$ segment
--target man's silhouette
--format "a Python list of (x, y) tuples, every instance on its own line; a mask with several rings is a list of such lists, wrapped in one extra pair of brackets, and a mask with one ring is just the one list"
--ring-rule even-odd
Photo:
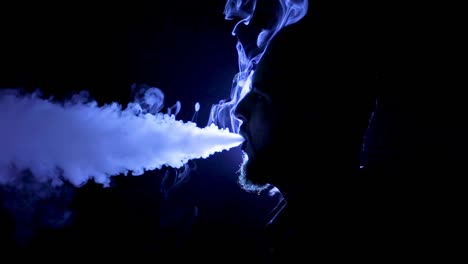
[(240, 170), (239, 182), (246, 191), (261, 191), (270, 186), (278, 188), (284, 198), (267, 229), (267, 243), (271, 243), (269, 250), (274, 261), (289, 257), (304, 257), (303, 253), (334, 259), (351, 259), (351, 255), (363, 258), (377, 253), (379, 240), (385, 229), (376, 227), (382, 223), (382, 209), (375, 194), (384, 191), (370, 189), (373, 179), (367, 177), (361, 159), (367, 129), (375, 109), (379, 85), (379, 73), (376, 40), (371, 28), (356, 20), (344, 21), (340, 14), (324, 14), (313, 8), (304, 19), (281, 30), (273, 39), (254, 71), (251, 89), (236, 107), (236, 115), (242, 122), (240, 133), (245, 139), (242, 149), (244, 153), (244, 161)]

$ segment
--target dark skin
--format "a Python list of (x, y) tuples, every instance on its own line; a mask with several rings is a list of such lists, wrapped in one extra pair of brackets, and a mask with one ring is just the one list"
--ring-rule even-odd
[[(348, 2), (346, 8), (333, 1), (312, 1), (307, 20), (283, 29), (273, 40), (256, 68), (250, 93), (238, 104), (236, 114), (242, 121), (241, 133), (248, 142), (245, 149), (249, 159), (243, 167), (248, 190), (272, 185), (278, 188), (286, 201), (284, 208), (268, 227), (275, 259), (282, 263), (294, 263), (294, 258), (337, 260), (368, 260), (372, 263), (388, 260), (449, 258), (461, 249), (455, 236), (462, 230), (460, 194), (465, 193), (457, 181), (463, 178), (466, 163), (464, 138), (461, 127), (454, 129), (466, 115), (458, 107), (465, 106), (465, 97), (452, 93), (451, 87), (459, 87), (465, 80), (457, 65), (447, 60), (459, 57), (449, 55), (455, 41), (443, 49), (437, 39), (446, 41), (446, 35), (439, 36), (435, 26), (424, 16), (442, 12), (420, 12), (420, 6), (412, 10), (407, 6), (389, 4)], [(374, 150), (382, 155), (374, 158), (368, 169), (359, 169), (361, 148), (366, 141), (365, 135), (368, 127), (376, 122), (381, 129)], [(375, 107), (382, 113), (369, 122)], [(459, 23), (454, 23), (447, 27), (438, 25), (443, 32)], [(458, 150), (449, 150), (449, 145), (456, 146)], [(428, 87), (440, 87), (431, 91)]]
[[(324, 173), (328, 174), (331, 181), (338, 178), (345, 178), (359, 169), (359, 153), (362, 147), (365, 131), (375, 105), (375, 73), (367, 68), (367, 61), (358, 61), (355, 53), (347, 54), (350, 48), (345, 45), (339, 47), (335, 42), (331, 43), (323, 36), (325, 41), (308, 41), (302, 37), (305, 28), (302, 24), (284, 29), (273, 41), (257, 66), (252, 78), (251, 91), (237, 104), (236, 115), (242, 122), (240, 132), (246, 140), (243, 149), (248, 158), (242, 168), (241, 182), (247, 190), (258, 191), (269, 185), (275, 186), (290, 199), (304, 191), (304, 181), (319, 181), (326, 180)], [(304, 175), (305, 171), (317, 174), (295, 179), (291, 175)]]
[[(235, 114), (242, 122), (240, 133), (245, 139), (242, 149), (245, 156), (240, 172), (239, 181), (244, 190), (260, 192), (269, 186), (275, 186), (281, 193), (286, 205), (270, 226), (274, 237), (272, 247), (287, 252), (303, 245), (321, 250), (334, 250), (363, 236), (352, 232), (360, 228), (350, 227), (365, 218), (368, 212), (361, 199), (367, 194), (362, 184), (364, 180), (361, 170), (359, 157), (364, 141), (364, 136), (376, 103), (376, 71), (370, 67), (373, 54), (361, 53), (366, 50), (365, 40), (356, 35), (349, 40), (347, 34), (336, 36), (334, 32), (306, 22), (284, 28), (273, 40), (253, 73), (251, 89), (237, 106)], [(307, 245), (302, 242), (309, 239), (314, 238)], [(317, 38), (306, 38), (310, 34)]]

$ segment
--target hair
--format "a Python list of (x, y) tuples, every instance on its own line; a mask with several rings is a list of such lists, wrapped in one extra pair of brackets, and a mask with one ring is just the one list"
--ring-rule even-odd
[(372, 43), (372, 35), (368, 35), (366, 30), (348, 25), (337, 25), (316, 17), (306, 16), (303, 20), (284, 28), (272, 39), (256, 69), (256, 77), (254, 81), (254, 86), (260, 85), (273, 99), (278, 98), (284, 106), (284, 111), (290, 111), (291, 120), (303, 125), (310, 116), (314, 117), (312, 126), (320, 126), (318, 136), (324, 139), (325, 145), (321, 147), (336, 157), (337, 153), (341, 153), (343, 158), (356, 164), (362, 147), (365, 133), (376, 104), (378, 85), (377, 80), (378, 70), (375, 66), (375, 47)]

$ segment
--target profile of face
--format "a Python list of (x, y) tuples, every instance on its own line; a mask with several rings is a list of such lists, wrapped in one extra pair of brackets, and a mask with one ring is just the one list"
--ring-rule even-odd
[(304, 36), (305, 29), (292, 25), (279, 32), (269, 45), (253, 73), (250, 90), (236, 106), (235, 115), (241, 122), (240, 133), (245, 139), (242, 147), (244, 158), (239, 171), (239, 183), (244, 190), (258, 192), (272, 185), (280, 189), (303, 188), (304, 182), (302, 177), (315, 177), (311, 172), (322, 166), (334, 168), (359, 165), (356, 157), (362, 146), (362, 139), (375, 103), (375, 98), (372, 91), (372, 74), (368, 71), (365, 53), (358, 51), (366, 47), (359, 42), (354, 46), (327, 36), (334, 34), (324, 31), (323, 37), (308, 41)]
[[(244, 190), (255, 192), (263, 191), (271, 184), (275, 185), (281, 181), (284, 173), (283, 169), (290, 165), (291, 159), (286, 156), (294, 152), (297, 147), (297, 140), (300, 133), (292, 123), (299, 115), (295, 113), (294, 106), (298, 101), (290, 98), (297, 97), (298, 93), (290, 91), (281, 91), (288, 88), (285, 83), (278, 79), (277, 71), (282, 71), (283, 63), (276, 63), (275, 59), (279, 57), (275, 48), (265, 53), (261, 61), (257, 66), (252, 76), (250, 90), (237, 105), (235, 113), (236, 117), (242, 121), (239, 133), (246, 139), (242, 145), (243, 159), (239, 172), (239, 183)], [(296, 118), (291, 117), (296, 114)]]
[[(239, 183), (244, 190), (251, 191), (260, 191), (266, 188), (271, 181), (273, 171), (270, 171), (271, 165), (274, 160), (276, 155), (282, 155), (275, 152), (276, 131), (280, 124), (276, 113), (277, 111), (275, 102), (270, 95), (259, 87), (255, 86), (255, 81), (253, 87), (238, 104), (236, 108), (236, 115), (242, 122), (240, 133), (245, 139), (242, 145), (243, 157), (243, 162), (239, 171)], [(256, 76), (254, 75), (254, 81)]]

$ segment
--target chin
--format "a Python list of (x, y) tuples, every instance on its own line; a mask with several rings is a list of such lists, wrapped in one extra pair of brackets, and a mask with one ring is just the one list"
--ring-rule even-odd
[(267, 177), (265, 175), (265, 171), (269, 171), (266, 169), (262, 170), (258, 163), (254, 160), (250, 160), (248, 155), (245, 152), (243, 155), (243, 161), (238, 172), (239, 174), (238, 178), (238, 182), (242, 189), (249, 192), (260, 192), (268, 188), (269, 186)]

